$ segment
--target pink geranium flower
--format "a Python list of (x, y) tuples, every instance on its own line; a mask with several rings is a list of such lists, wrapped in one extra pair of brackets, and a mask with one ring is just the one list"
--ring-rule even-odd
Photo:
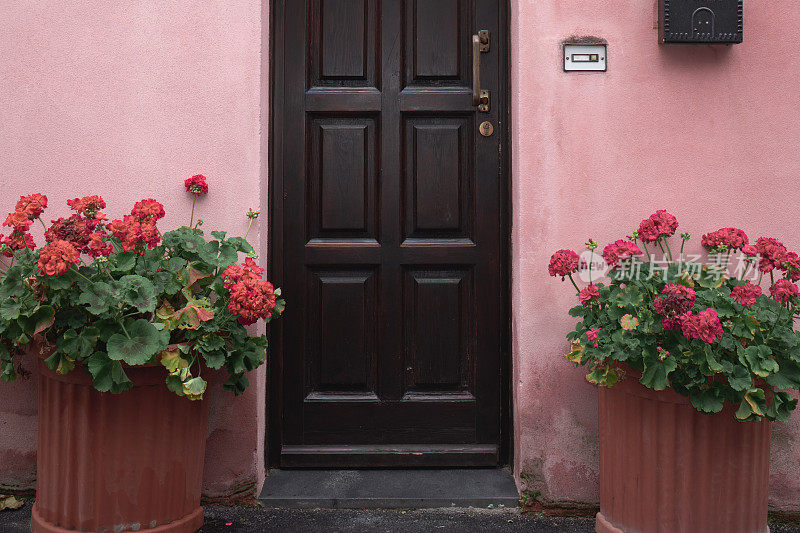
[(548, 269), (550, 276), (562, 276), (562, 278), (570, 275), (578, 270), (579, 264), (579, 257), (574, 251), (568, 250), (560, 250), (552, 255)]
[(678, 227), (678, 223), (676, 218), (665, 210), (659, 210), (647, 219), (643, 220), (640, 224), (638, 232), (639, 236), (643, 242), (654, 242), (663, 237), (669, 237), (673, 235)]
[(602, 256), (606, 263), (611, 267), (617, 266), (620, 261), (636, 256), (642, 255), (643, 252), (633, 242), (622, 240), (617, 240), (617, 241), (606, 246), (602, 252)]
[(664, 296), (659, 297), (654, 300), (654, 304), (657, 312), (662, 316), (662, 323), (665, 329), (670, 330), (674, 330), (681, 329), (682, 321), (690, 312), (695, 302), (696, 294), (694, 290), (683, 285), (668, 283), (661, 292)]
[(774, 283), (770, 288), (770, 294), (776, 301), (784, 303), (794, 299), (800, 295), (797, 285), (786, 279), (782, 279)]
[(743, 230), (734, 228), (723, 228), (716, 231), (703, 235), (701, 243), (706, 249), (711, 249), (723, 246), (729, 249), (741, 249), (749, 243), (749, 239)]
[(681, 328), (684, 336), (688, 339), (700, 339), (709, 344), (723, 337), (723, 329), (716, 310), (710, 309), (700, 311), (697, 315), (689, 315), (682, 320)]
[(585, 306), (589, 306), (592, 302), (600, 297), (598, 284), (591, 284), (580, 291), (578, 297), (581, 305)]
[(731, 299), (746, 307), (751, 307), (756, 302), (756, 298), (762, 294), (762, 288), (759, 286), (748, 282), (734, 287), (731, 291)]

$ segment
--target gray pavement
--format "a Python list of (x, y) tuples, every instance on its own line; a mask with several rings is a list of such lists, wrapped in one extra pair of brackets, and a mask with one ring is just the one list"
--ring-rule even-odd
[[(201, 531), (207, 533), (283, 532), (289, 533), (473, 533), (489, 532), (494, 533), (589, 533), (594, 531), (594, 520), (589, 518), (538, 517), (523, 515), (517, 511), (487, 509), (373, 510), (318, 510), (296, 509), (265, 509), (258, 507), (234, 507), (206, 506), (205, 511), (206, 524)], [(22, 509), (11, 511), (0, 511), (0, 533), (20, 533), (29, 531), (31, 502), (27, 502)], [(800, 527), (772, 523), (770, 533), (800, 533)]]

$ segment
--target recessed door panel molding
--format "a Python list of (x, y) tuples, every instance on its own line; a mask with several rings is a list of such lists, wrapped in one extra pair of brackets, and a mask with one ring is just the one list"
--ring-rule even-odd
[[(495, 0), (274, 0), (275, 48), (272, 159), (271, 277), (281, 286), (288, 305), (282, 320), (271, 325), (269, 464), (286, 467), (497, 466), (503, 445), (506, 303), (506, 133), (505, 3)], [(480, 112), (472, 99), (472, 37), (483, 29), (491, 34), (491, 47), (481, 54), (481, 90), (492, 91), (490, 111)], [(477, 125), (490, 121), (494, 134), (482, 136)]]
[(309, 122), (310, 133), (308, 171), (308, 216), (309, 240), (332, 238), (377, 238), (377, 175), (378, 169), (377, 156), (376, 120), (374, 116), (360, 117), (337, 117), (312, 115)]
[(308, 4), (308, 21), (310, 33), (308, 56), (310, 65), (308, 87), (337, 87), (377, 87), (378, 82), (377, 59), (379, 51), (379, 33), (378, 15), (380, 8), (380, 0), (310, 0)]
[(469, 0), (407, 0), (405, 15), (405, 46), (404, 51), (406, 55), (405, 85), (459, 87), (469, 87), (471, 73), (470, 60), (470, 50), (474, 16), (474, 2)]
[(305, 355), (311, 359), (306, 363), (308, 384), (307, 394), (331, 391), (357, 393), (363, 398), (364, 393), (374, 393), (370, 397), (374, 397), (377, 367), (376, 346), (376, 318), (378, 304), (376, 300), (376, 272), (371, 270), (325, 270), (310, 270), (309, 293), (309, 309), (307, 331), (309, 349)]
[(471, 238), (474, 187), (471, 160), (472, 154), (473, 116), (451, 117), (409, 116), (405, 117), (404, 123), (406, 163), (403, 183), (405, 203), (404, 222), (405, 238)]
[(472, 269), (432, 268), (411, 268), (406, 270), (404, 279), (405, 353), (405, 398), (422, 399), (420, 394), (408, 396), (408, 393), (461, 393), (461, 399), (473, 399), (473, 379), (472, 354), (475, 349), (475, 334)]

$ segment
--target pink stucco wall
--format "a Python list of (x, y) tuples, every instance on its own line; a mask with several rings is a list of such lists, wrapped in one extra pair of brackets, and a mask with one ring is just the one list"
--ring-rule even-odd
[[(791, 248), (800, 248), (800, 228), (797, 223), (800, 169), (797, 147), (800, 130), (797, 80), (800, 75), (800, 56), (790, 54), (800, 22), (800, 13), (787, 2), (745, 1), (745, 43), (734, 46), (658, 46), (656, 0), (512, 0), (513, 170), (513, 314), (515, 470), (526, 473), (529, 487), (551, 500), (593, 502), (598, 498), (597, 406), (595, 390), (585, 382), (583, 369), (574, 369), (562, 355), (569, 349), (564, 336), (575, 324), (566, 311), (574, 303), (574, 293), (558, 279), (547, 277), (546, 267), (550, 254), (561, 247), (580, 248), (590, 236), (604, 245), (633, 231), (641, 220), (657, 209), (669, 209), (698, 243), (701, 233), (731, 225), (744, 228), (753, 238), (763, 235), (782, 237)], [(771, 505), (800, 511), (800, 415), (790, 423), (774, 425)], [(561, 42), (571, 36), (594, 35), (608, 40), (609, 72), (584, 74), (562, 73)]]
[[(800, 57), (790, 52), (800, 17), (786, 2), (746, 1), (745, 43), (737, 46), (658, 46), (655, 0), (511, 0), (513, 247), (514, 467), (528, 486), (552, 501), (594, 502), (598, 499), (596, 393), (562, 356), (568, 346), (563, 336), (573, 325), (566, 313), (575, 295), (545, 272), (550, 253), (561, 247), (578, 248), (590, 236), (603, 243), (622, 236), (658, 207), (677, 214), (683, 229), (696, 235), (729, 224), (745, 228), (753, 237), (768, 233), (800, 248), (800, 231), (792, 225), (800, 194), (793, 182), (800, 174), (795, 144), (800, 132), (796, 79), (800, 73)], [(260, 0), (174, 0), (170, 2), (70, 0), (56, 4), (6, 0), (0, 6), (0, 209), (10, 209), (18, 195), (41, 190), (50, 196), (52, 218), (66, 214), (65, 199), (96, 192), (109, 200), (109, 214), (120, 215), (138, 198), (153, 196), (167, 204), (166, 228), (187, 218), (189, 205), (179, 181), (197, 171), (209, 176), (213, 192), (198, 207), (207, 224), (242, 233), (246, 223), (240, 212), (264, 200), (268, 17)], [(250, 488), (262, 480), (265, 390), (263, 372), (255, 374), (248, 394), (236, 400), (218, 390), (212, 392), (205, 488), (207, 495), (225, 495)], [(0, 486), (31, 487), (35, 463), (35, 386), (29, 381), (0, 387)], [(778, 508), (800, 511), (800, 415), (791, 424), (775, 426), (771, 503)], [(565, 75), (561, 68), (561, 42), (571, 36), (599, 36), (609, 41), (609, 72)], [(259, 245), (265, 251), (265, 216), (261, 217)]]
[[(247, 220), (244, 214), (248, 207), (258, 208), (264, 194), (262, 133), (267, 125), (262, 115), (262, 34), (266, 28), (261, 0), (227, 0), (223, 2), (172, 0), (168, 2), (77, 0), (41, 2), (6, 0), (0, 3), (0, 167), (0, 211), (7, 212), (21, 193), (46, 192), (51, 206), (45, 215), (54, 218), (67, 214), (66, 198), (98, 193), (108, 201), (108, 214), (117, 217), (129, 211), (134, 201), (151, 196), (165, 203), (167, 215), (161, 226), (168, 229), (188, 220), (191, 202), (182, 188), (182, 180), (199, 171), (209, 178), (211, 193), (197, 205), (206, 228), (226, 229), (233, 234), (244, 234)], [(243, 490), (251, 492), (263, 473), (264, 372), (251, 376), (251, 388), (239, 399), (218, 389), (210, 391), (211, 411), (204, 491), (208, 495), (224, 495)], [(31, 487), (35, 469), (35, 381), (0, 385), (0, 486)], [(264, 232), (266, 217), (261, 217), (256, 231)]]

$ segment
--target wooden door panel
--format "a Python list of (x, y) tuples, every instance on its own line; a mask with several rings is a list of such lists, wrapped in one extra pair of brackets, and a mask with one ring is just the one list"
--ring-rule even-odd
[(378, 188), (377, 184), (378, 160), (376, 133), (376, 121), (374, 117), (337, 117), (312, 115), (309, 126), (310, 132), (307, 188), (310, 193), (308, 215), (309, 239), (360, 238), (377, 239), (377, 218)]
[(420, 400), (424, 399), (474, 402), (472, 357), (475, 347), (474, 311), (471, 304), (473, 291), (472, 269), (451, 269), (407, 268), (405, 272), (404, 294), (405, 340), (405, 363), (406, 377), (403, 399)]
[(376, 276), (374, 271), (352, 270), (326, 270), (312, 271), (309, 286), (309, 305), (308, 324), (306, 330), (309, 359), (307, 395), (317, 400), (324, 398), (326, 393), (349, 393), (350, 398), (375, 398), (377, 361), (376, 354)]
[(474, 9), (472, 0), (408, 0), (405, 4), (404, 18), (406, 66), (405, 85), (442, 86), (469, 86), (471, 82), (471, 36), (473, 32)]
[(364, 87), (376, 87), (378, 78), (378, 0), (313, 0), (308, 3), (308, 21), (310, 38), (308, 42), (308, 56), (310, 64), (310, 74), (309, 87), (327, 86)]
[(402, 150), (406, 155), (405, 173), (403, 182), (405, 201), (405, 238), (415, 239), (424, 238), (456, 238), (469, 239), (474, 213), (472, 208), (473, 186), (471, 156), (471, 146), (473, 130), (473, 116), (451, 117), (422, 116), (413, 114), (404, 114), (405, 143)]
[[(482, 137), (477, 132), (478, 121), (491, 120), (501, 133), (501, 105), (480, 114), (471, 102), (471, 35), (483, 28), (499, 36), (501, 13), (498, 0), (276, 0), (283, 64), (276, 93), (281, 141), (275, 143), (278, 187), (273, 191), (276, 217), (273, 253), (278, 280), (290, 304), (273, 337), (273, 383), (280, 406), (270, 431), (280, 432), (274, 447), (281, 466), (487, 466), (498, 463), (501, 407), (503, 193), (502, 136)], [(483, 87), (495, 92), (500, 88), (499, 60), (484, 53)], [(504, 49), (498, 40), (495, 57)]]

